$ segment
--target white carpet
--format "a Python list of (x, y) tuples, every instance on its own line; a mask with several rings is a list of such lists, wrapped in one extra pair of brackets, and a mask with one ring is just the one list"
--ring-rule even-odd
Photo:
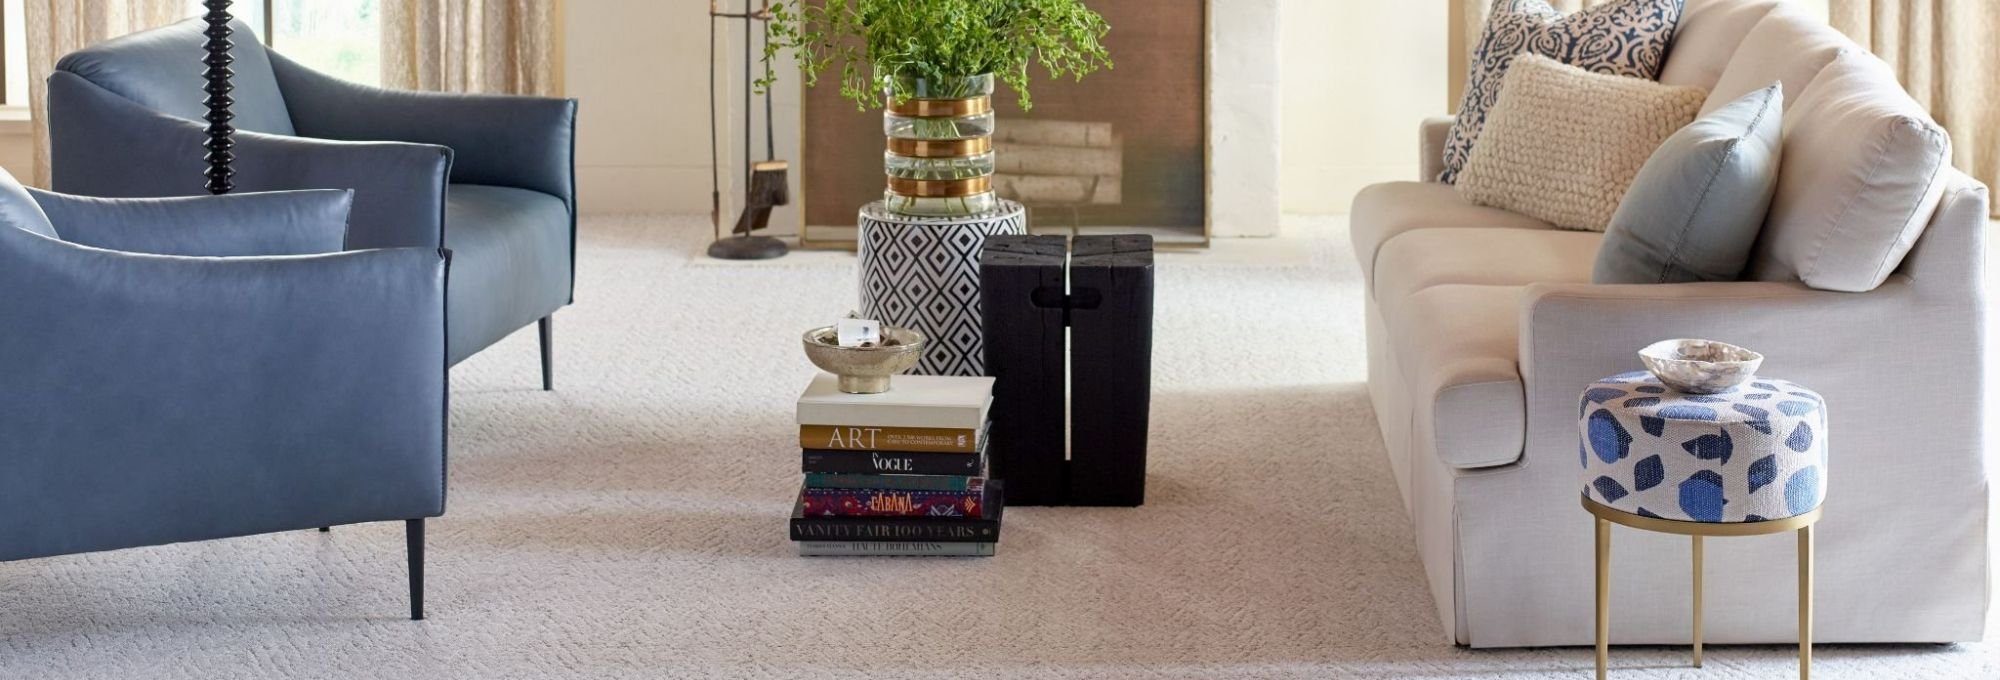
[[(856, 304), (852, 256), (816, 252), (752, 267), (700, 261), (704, 219), (586, 219), (576, 305), (557, 315), (558, 393), (539, 392), (532, 331), (517, 335), (455, 371), (449, 514), (430, 523), (428, 622), (407, 621), (400, 522), (0, 564), (0, 678), (944, 678), (1589, 678), (1589, 649), (1470, 651), (1452, 647), (1439, 628), (1364, 394), (1359, 281), (1343, 235), (1242, 245), (1160, 258), (1149, 503), (1140, 509), (1010, 509), (999, 557), (979, 560), (805, 559), (792, 556), (784, 525), (799, 478), (790, 402), (810, 373), (796, 337)], [(1815, 678), (2000, 678), (1994, 645), (1819, 647)], [(1686, 669), (1683, 648), (1618, 648), (1614, 678), (1794, 678), (1793, 647), (1712, 647), (1706, 670)]]

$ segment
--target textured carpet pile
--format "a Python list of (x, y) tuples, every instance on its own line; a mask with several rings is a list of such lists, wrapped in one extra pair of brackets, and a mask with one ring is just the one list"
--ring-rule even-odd
[[(1338, 229), (1313, 230), (1275, 263), (1247, 264), (1224, 253), (1161, 256), (1148, 503), (1139, 509), (1010, 508), (998, 557), (978, 560), (796, 558), (783, 526), (800, 479), (791, 402), (812, 372), (799, 351), (798, 334), (856, 306), (852, 257), (820, 253), (752, 266), (700, 260), (707, 227), (696, 219), (598, 218), (584, 221), (576, 305), (557, 314), (558, 392), (540, 392), (533, 331), (520, 333), (454, 370), (449, 513), (429, 523), (428, 621), (407, 621), (402, 523), (382, 523), (0, 564), (0, 678), (983, 678), (1588, 678), (1588, 649), (1470, 651), (1452, 647), (1439, 627), (1365, 396), (1359, 276)], [(1820, 647), (1814, 675), (1820, 678), (2000, 678), (1992, 645)], [(1792, 647), (1712, 648), (1705, 670), (1687, 668), (1684, 648), (1618, 648), (1615, 678), (1793, 678)]]

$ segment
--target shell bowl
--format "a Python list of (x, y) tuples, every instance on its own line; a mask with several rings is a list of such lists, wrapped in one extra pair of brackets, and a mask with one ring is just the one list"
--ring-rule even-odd
[(1674, 339), (1657, 342), (1639, 351), (1639, 355), (1650, 372), (1671, 388), (1688, 394), (1713, 394), (1727, 391), (1753, 378), (1764, 357), (1755, 351), (1723, 342), (1699, 339)]
[(836, 329), (830, 326), (807, 331), (801, 338), (806, 355), (815, 366), (838, 377), (839, 389), (843, 392), (857, 394), (875, 394), (890, 391), (891, 377), (911, 369), (921, 357), (928, 341), (922, 333), (906, 328), (884, 326), (881, 331), (885, 341), (895, 343), (869, 347), (846, 347), (838, 345)]

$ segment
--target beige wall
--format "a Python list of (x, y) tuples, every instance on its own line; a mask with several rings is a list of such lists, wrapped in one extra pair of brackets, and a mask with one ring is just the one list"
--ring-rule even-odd
[[(1356, 190), (1374, 182), (1415, 179), (1417, 171), (1417, 126), (1422, 117), (1447, 114), (1455, 103), (1448, 100), (1450, 8), (1460, 0), (1408, 0), (1388, 3), (1358, 0), (1283, 0), (1283, 206), (1286, 213), (1324, 214), (1346, 212)], [(1824, 17), (1829, 0), (1790, 0)]]
[(706, 106), (707, 72), (698, 66), (707, 62), (706, 5), (696, 0), (571, 0), (565, 3), (565, 85), (568, 95), (580, 99), (577, 170), (580, 202), (592, 212), (709, 211), (709, 156)]
[(1372, 2), (1344, 0), (1284, 0), (1282, 42), (1283, 171), (1281, 184), (1283, 209), (1289, 213), (1345, 213), (1354, 193), (1367, 184), (1394, 179), (1412, 179), (1417, 174), (1416, 132), (1420, 119), (1445, 112), (1447, 0)]

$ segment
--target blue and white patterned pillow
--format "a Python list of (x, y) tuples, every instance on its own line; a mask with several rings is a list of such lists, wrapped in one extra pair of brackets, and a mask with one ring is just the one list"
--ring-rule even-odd
[(1499, 97), (1506, 70), (1520, 53), (1534, 53), (1597, 73), (1656, 80), (1683, 9), (1683, 0), (1618, 0), (1564, 16), (1543, 0), (1494, 0), (1482, 38), (1473, 55), (1463, 97), (1444, 149), (1444, 168), (1438, 180), (1454, 184), (1485, 121), (1486, 113)]

